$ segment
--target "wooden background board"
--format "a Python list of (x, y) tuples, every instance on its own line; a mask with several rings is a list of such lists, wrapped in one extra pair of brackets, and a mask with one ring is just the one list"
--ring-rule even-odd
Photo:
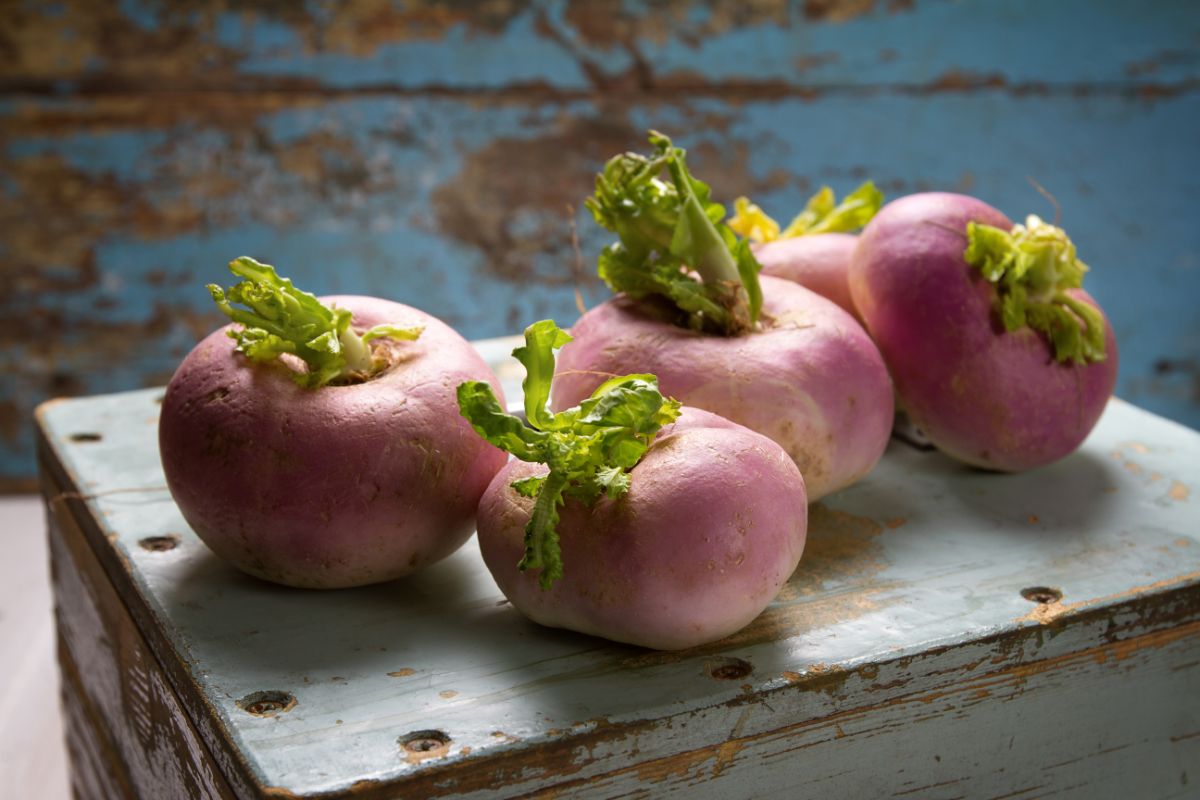
[[(220, 322), (201, 284), (224, 278), (224, 263), (243, 252), (273, 262), (313, 291), (372, 293), (418, 304), (475, 338), (511, 333), (542, 316), (572, 323), (576, 282), (590, 304), (605, 296), (591, 274), (603, 237), (580, 210), (594, 172), (615, 151), (642, 146), (650, 125), (674, 133), (723, 199), (747, 192), (784, 217), (824, 182), (843, 192), (871, 177), (890, 195), (933, 188), (974, 192), (1014, 215), (1054, 212), (1026, 181), (1032, 177), (1054, 194), (1083, 257), (1095, 268), (1088, 284), (1112, 317), (1121, 348), (1120, 396), (1200, 428), (1200, 231), (1190, 206), (1200, 194), (1200, 9), (1190, 0), (1092, 2), (1088, 0), (793, 0), (681, 2), (322, 2), (0, 1), (0, 390), (0, 487), (30, 486), (34, 460), (28, 414), (40, 399), (162, 384), (194, 341)], [(571, 242), (571, 220), (578, 225), (584, 266), (579, 274)]]
[[(220, 562), (193, 536), (165, 491), (155, 443), (159, 389), (53, 403), (41, 411), (51, 491), (78, 489), (91, 499), (52, 498), (52, 506), (76, 518), (120, 599), (100, 605), (127, 609), (195, 724), (188, 736), (202, 740), (235, 790), (386, 796), (403, 780), (405, 790), (474, 798), (498, 787), (511, 794), (554, 787), (573, 796), (635, 796), (708, 786), (713, 796), (794, 796), (798, 778), (785, 765), (802, 758), (809, 794), (849, 797), (865, 788), (943, 797), (981, 796), (1028, 788), (1031, 796), (1184, 797), (1194, 790), (1200, 756), (1200, 520), (1196, 505), (1200, 434), (1115, 400), (1082, 450), (1053, 466), (1018, 476), (983, 473), (896, 441), (868, 479), (815, 505), (802, 565), (769, 609), (747, 629), (719, 643), (678, 653), (659, 653), (532, 625), (506, 604), (482, 564), (475, 542), (422, 573), (388, 585), (335, 592), (295, 591), (251, 579)], [(65, 625), (69, 644), (98, 664), (118, 657), (96, 626), (77, 619)], [(399, 745), (407, 736), (432, 731), (450, 740), (432, 759), (414, 757)], [(263, 718), (244, 710), (263, 691), (285, 693), (296, 700), (289, 710)], [(1033, 586), (1057, 589), (1062, 599), (1037, 604), (1026, 597)], [(510, 341), (482, 345), (492, 362)], [(501, 370), (515, 399), (511, 360)]]

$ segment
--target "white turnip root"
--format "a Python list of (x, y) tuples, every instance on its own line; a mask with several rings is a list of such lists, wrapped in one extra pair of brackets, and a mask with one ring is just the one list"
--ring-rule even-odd
[[(481, 500), (478, 515), (479, 542), (485, 562), (502, 591), (516, 609), (536, 622), (657, 649), (675, 650), (711, 642), (736, 632), (761, 613), (794, 571), (801, 556), (807, 528), (807, 505), (803, 477), (785, 452), (771, 440), (720, 417), (663, 399), (649, 374), (608, 380), (581, 408), (550, 415), (544, 409), (545, 392), (533, 393), (525, 412), (535, 427), (521, 428), (516, 420), (505, 424), (498, 405), (468, 385), (460, 393), (460, 404), (479, 432), (524, 460), (510, 462), (494, 479)], [(527, 332), (526, 364), (535, 350), (545, 353), (568, 337), (550, 338), (550, 323), (538, 323)], [(554, 364), (541, 357), (539, 373), (548, 376)], [(564, 452), (581, 453), (573, 462)], [(595, 456), (602, 448), (611, 458)]]
[[(400, 577), (449, 555), (471, 536), (478, 497), (506, 460), (502, 452), (480, 440), (457, 413), (455, 390), (463, 380), (480, 379), (501, 390), (487, 366), (465, 340), (438, 319), (408, 306), (374, 298), (347, 296), (318, 299), (296, 290), (267, 267), (246, 259), (233, 263), (254, 287), (236, 286), (238, 302), (258, 301), (253, 313), (237, 308), (239, 322), (210, 334), (181, 362), (163, 399), (159, 430), (160, 451), (168, 486), (188, 524), (216, 555), (251, 575), (293, 587), (330, 588), (363, 585)], [(322, 315), (318, 308), (346, 324), (312, 347), (319, 332), (303, 327)], [(304, 333), (299, 342), (290, 341), (278, 308), (288, 308)], [(293, 356), (297, 351), (313, 360), (306, 365)]]
[[(553, 390), (553, 407), (560, 410), (581, 402), (609, 375), (640, 371), (656, 374), (662, 390), (687, 405), (713, 412), (774, 439), (792, 457), (804, 475), (810, 502), (853, 483), (869, 472), (885, 450), (893, 419), (893, 395), (885, 364), (867, 334), (847, 312), (802, 286), (778, 278), (758, 277), (758, 265), (747, 243), (720, 222), (724, 209), (708, 200), (709, 188), (688, 174), (683, 152), (660, 134), (651, 134), (658, 153), (652, 159), (626, 153), (611, 160), (597, 180), (597, 191), (587, 203), (598, 221), (621, 237), (600, 255), (600, 274), (619, 295), (587, 312), (572, 328), (574, 341), (563, 349)], [(664, 169), (672, 176), (670, 184), (657, 179)]]
[(1019, 471), (1050, 463), (1074, 451), (1095, 425), (1115, 387), (1118, 357), (1112, 328), (1093, 299), (1080, 288), (1086, 267), (1078, 258), (1064, 231), (1031, 216), (1025, 225), (1015, 226), (1004, 214), (975, 198), (946, 192), (906, 196), (885, 206), (863, 231), (849, 271), (853, 297), (890, 369), (905, 411), (940, 450), (968, 464), (1001, 471)]

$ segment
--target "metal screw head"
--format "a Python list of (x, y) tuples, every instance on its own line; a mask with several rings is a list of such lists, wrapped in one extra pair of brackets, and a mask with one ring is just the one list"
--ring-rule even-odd
[(753, 666), (750, 662), (737, 658), (728, 657), (711, 661), (706, 664), (709, 676), (719, 680), (737, 680), (748, 676), (753, 670)]
[(163, 552), (175, 549), (178, 545), (180, 541), (180, 537), (175, 534), (166, 534), (168, 535), (144, 537), (138, 541), (139, 546), (148, 551), (155, 552)]
[(452, 740), (445, 732), (434, 729), (425, 729), (411, 732), (401, 737), (398, 742), (410, 762), (416, 762), (445, 755), (448, 751)]
[(249, 694), (236, 701), (236, 705), (244, 711), (252, 715), (262, 717), (269, 717), (290, 711), (297, 703), (295, 696), (287, 692), (275, 690), (266, 690)]
[(1061, 590), (1052, 587), (1038, 586), (1024, 588), (1020, 592), (1021, 596), (1027, 600), (1039, 604), (1049, 604), (1061, 600), (1062, 596)]

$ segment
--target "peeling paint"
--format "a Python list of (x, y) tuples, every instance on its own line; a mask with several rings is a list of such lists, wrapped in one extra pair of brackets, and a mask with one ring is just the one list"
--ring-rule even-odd
[[(0, 312), (10, 323), (0, 335), (0, 368), (11, 378), (0, 391), (0, 486), (27, 487), (34, 469), (28, 413), (45, 396), (95, 393), (163, 382), (198, 332), (218, 324), (200, 285), (243, 248), (294, 267), (300, 278), (345, 291), (369, 291), (424, 301), (471, 338), (514, 332), (535, 317), (573, 317), (576, 283), (591, 304), (602, 296), (590, 262), (603, 242), (580, 206), (596, 171), (616, 150), (641, 146), (645, 127), (662, 125), (690, 149), (697, 169), (722, 199), (761, 194), (790, 214), (816, 186), (875, 179), (890, 195), (929, 188), (976, 192), (1008, 210), (1029, 205), (1015, 163), (1056, 191), (1083, 251), (1111, 254), (1090, 276), (1122, 339), (1122, 394), (1195, 427), (1200, 420), (1193, 319), (1176, 299), (1195, 295), (1196, 235), (1171, 213), (1190, 192), (1183, 164), (1195, 149), (1179, 132), (1195, 129), (1200, 65), (1183, 6), (1172, 2), (1147, 15), (1114, 7), (1099, 15), (1081, 0), (1046, 6), (1027, 0), (1004, 9), (888, 0), (783, 0), (638, 3), (502, 0), (481, 5), (355, 0), (332, 10), (320, 4), (199, 0), (104, 5), (66, 0), (53, 4), (19, 3), (0, 18)], [(1107, 57), (1083, 58), (1037, 43), (1081, 13), (1090, 14), (1089, 47)], [(1113, 223), (1108, 199), (1153, 184), (1136, 237)], [(579, 223), (584, 272), (574, 268), (570, 221)], [(987, 40), (958, 36), (966, 21), (998, 32)], [(943, 147), (943, 139), (994, 142), (987, 151)], [(1014, 59), (1006, 40), (1027, 42), (1026, 58)], [(1080, 115), (1088, 120), (1085, 148), (1076, 147)], [(1154, 264), (1152, 282), (1126, 264)], [(1138, 159), (1111, 159), (1135, 142)], [(908, 138), (895, 136), (895, 119), (905, 119)], [(159, 308), (177, 321), (163, 329)]]
[[(626, 123), (599, 118), (568, 119), (563, 127), (535, 138), (500, 138), (481, 149), (464, 155), (462, 170), (452, 180), (436, 188), (432, 197), (439, 233), (476, 248), (483, 257), (483, 265), (493, 276), (512, 281), (538, 280), (548, 285), (573, 285), (578, 278), (570, 267), (573, 253), (569, 220), (574, 217), (604, 160), (616, 153), (640, 146), (645, 133)], [(557, 272), (537, 273), (535, 256), (546, 255), (562, 266)]]

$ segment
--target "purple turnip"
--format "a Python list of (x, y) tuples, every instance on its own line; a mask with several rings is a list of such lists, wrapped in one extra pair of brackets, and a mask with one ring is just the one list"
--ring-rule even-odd
[(1115, 387), (1118, 358), (1112, 328), (1094, 300), (1081, 287), (1085, 267), (1063, 230), (1030, 216), (1024, 225), (1014, 225), (1003, 213), (974, 198), (946, 192), (906, 196), (885, 206), (863, 231), (850, 267), (852, 295), (890, 369), (904, 410), (940, 450), (971, 465), (1003, 471), (1020, 471), (1052, 462), (1074, 451), (1093, 428)]
[(845, 233), (829, 233), (820, 235), (781, 239), (755, 246), (754, 253), (761, 264), (763, 275), (781, 278), (797, 283), (830, 300), (862, 322), (850, 294), (847, 272), (857, 241), (857, 235)]
[(344, 296), (319, 299), (295, 289), (268, 266), (243, 258), (229, 265), (244, 280), (227, 293), (211, 286), (216, 301), (236, 322), (204, 338), (183, 361), (170, 382), (163, 401), (159, 429), (160, 452), (168, 486), (186, 521), (216, 555), (253, 576), (292, 586), (318, 588), (355, 586), (393, 579), (447, 556), (471, 536), (477, 499), (505, 461), (505, 454), (480, 440), (456, 412), (456, 386), (466, 379), (483, 379), (499, 390), (495, 377), (467, 342), (438, 319), (408, 306), (375, 298)]
[(502, 591), (517, 610), (542, 625), (566, 628), (657, 649), (681, 649), (720, 639), (742, 628), (761, 613), (795, 569), (803, 549), (807, 527), (807, 506), (803, 477), (786, 453), (771, 440), (723, 418), (662, 398), (651, 374), (610, 379), (578, 407), (551, 415), (545, 408), (553, 349), (570, 339), (547, 320), (526, 331), (527, 346), (513, 354), (527, 364), (526, 413), (530, 426), (504, 414), (484, 384), (464, 384), (459, 393), (461, 409), (481, 435), (518, 456), (491, 481), (477, 512), (479, 541), (484, 560)]
[(792, 280), (831, 300), (861, 321), (850, 295), (847, 271), (858, 238), (850, 232), (860, 229), (871, 219), (883, 203), (883, 194), (870, 182), (866, 182), (837, 204), (831, 187), (824, 187), (810, 198), (803, 211), (781, 230), (779, 224), (744, 196), (735, 200), (735, 216), (728, 221), (730, 228), (754, 242), (753, 251), (762, 268), (762, 274)]
[(663, 390), (691, 405), (724, 416), (771, 438), (784, 448), (804, 474), (810, 502), (853, 483), (873, 469), (887, 444), (893, 419), (893, 394), (884, 363), (864, 330), (846, 312), (806, 288), (778, 278), (761, 278), (764, 298), (762, 318), (757, 331), (729, 338), (686, 329), (655, 315), (655, 305), (620, 295), (591, 309), (572, 326), (573, 342), (562, 350), (554, 387), (554, 408), (576, 405), (607, 376), (636, 368), (657, 375)]
[[(885, 365), (867, 334), (851, 316), (830, 301), (794, 283), (771, 277), (758, 278), (758, 265), (748, 245), (722, 223), (724, 209), (709, 200), (709, 188), (688, 173), (682, 151), (661, 134), (651, 134), (657, 151), (652, 158), (626, 153), (609, 161), (588, 204), (598, 222), (621, 237), (600, 254), (600, 274), (619, 295), (585, 313), (572, 329), (574, 341), (562, 351), (553, 392), (553, 407), (560, 410), (581, 402), (609, 375), (640, 371), (656, 374), (663, 391), (689, 405), (718, 414), (774, 439), (791, 456), (804, 475), (810, 502), (851, 484), (871, 471), (887, 444), (893, 417), (893, 394)], [(658, 180), (665, 169), (671, 182)]]

